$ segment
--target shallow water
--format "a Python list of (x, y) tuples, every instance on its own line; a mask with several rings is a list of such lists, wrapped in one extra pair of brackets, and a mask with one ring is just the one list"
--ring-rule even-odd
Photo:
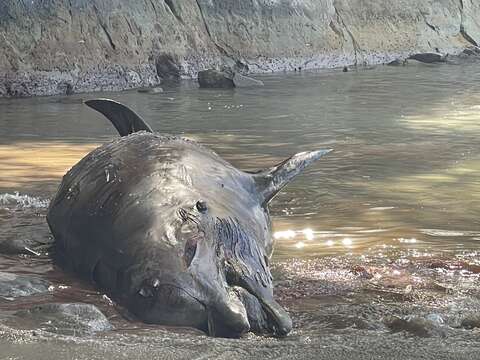
[(40, 336), (10, 329), (30, 329), (26, 324), (9, 322), (8, 328), (0, 329), (0, 356), (25, 357), (36, 355), (47, 358), (54, 349), (60, 359), (74, 351), (79, 358), (160, 357), (189, 358), (193, 355), (209, 357), (334, 358), (382, 356), (409, 358), (420, 352), (428, 358), (476, 358), (480, 345), (479, 331), (462, 328), (463, 319), (480, 313), (479, 275), (480, 205), (480, 64), (388, 67), (345, 73), (335, 71), (264, 76), (265, 87), (231, 91), (200, 90), (192, 83), (166, 89), (163, 94), (149, 95), (132, 92), (14, 100), (0, 99), (0, 240), (30, 239), (33, 245), (51, 241), (44, 217), (48, 202), (66, 170), (90, 150), (118, 135), (107, 120), (82, 104), (82, 100), (99, 96), (111, 97), (131, 106), (150, 123), (156, 131), (183, 135), (209, 146), (237, 167), (248, 170), (270, 166), (299, 151), (328, 147), (335, 150), (296, 179), (270, 203), (277, 242), (274, 255), (277, 297), (291, 312), (296, 328), (287, 339), (263, 339), (252, 335), (240, 340), (212, 339), (188, 330), (167, 330), (125, 320), (120, 310), (94, 288), (55, 268), (42, 248), (28, 254), (0, 256), (0, 271), (37, 274), (54, 282), (49, 294), (18, 300), (0, 300), (0, 311), (8, 315), (16, 308), (49, 301), (87, 301), (98, 305), (111, 319), (117, 330), (85, 338), (71, 338), (40, 332)]

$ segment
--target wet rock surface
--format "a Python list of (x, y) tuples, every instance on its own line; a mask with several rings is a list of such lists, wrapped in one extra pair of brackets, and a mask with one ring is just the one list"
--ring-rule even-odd
[(147, 94), (159, 94), (164, 92), (163, 88), (159, 87), (151, 87), (153, 88), (143, 87), (145, 88), (141, 88), (137, 89), (137, 92)]
[[(0, 253), (5, 254), (21, 254), (38, 255), (42, 252), (48, 251), (53, 241), (48, 228), (43, 220), (44, 212), (48, 205), (48, 201), (37, 197), (32, 197), (15, 193), (5, 193), (0, 195), (0, 221), (2, 225), (2, 230), (0, 233)], [(31, 222), (34, 217), (37, 221)], [(29, 226), (21, 226), (27, 224)]]
[(437, 335), (441, 335), (442, 333), (441, 325), (443, 324), (442, 318), (438, 316), (434, 316), (430, 315), (425, 318), (421, 317), (408, 317), (404, 318), (392, 316), (385, 318), (384, 321), (385, 324), (391, 331), (396, 332), (404, 331), (413, 335), (421, 337), (427, 337)]
[(408, 64), (408, 61), (405, 59), (396, 59), (386, 64), (389, 66), (399, 66), (403, 65), (403, 66)]
[(159, 78), (165, 81), (175, 81), (179, 80), (181, 75), (180, 72), (180, 68), (176, 61), (175, 61), (171, 55), (167, 54), (162, 54), (157, 57), (155, 63), (156, 67), (156, 71)]
[(233, 80), (235, 87), (253, 87), (264, 86), (264, 83), (261, 81), (241, 74), (237, 72), (233, 77)]
[(461, 323), (461, 326), (466, 329), (471, 329), (480, 328), (480, 314), (471, 314), (463, 319)]
[(230, 70), (222, 70), (222, 71), (211, 69), (203, 70), (198, 73), (198, 81), (200, 88), (234, 88), (235, 84), (233, 80), (234, 76), (233, 72)]
[(35, 306), (29, 309), (16, 312), (14, 315), (20, 318), (30, 325), (32, 329), (41, 329), (50, 332), (66, 335), (79, 335), (92, 334), (96, 332), (111, 330), (113, 327), (103, 313), (95, 306), (91, 304), (79, 303), (48, 303)]
[(41, 235), (39, 236), (30, 235), (29, 238), (23, 239), (18, 239), (12, 236), (2, 236), (0, 243), (0, 253), (5, 254), (31, 254), (38, 255), (42, 251), (46, 250), (50, 247), (51, 243), (46, 243)]
[(410, 56), (409, 59), (416, 60), (421, 62), (430, 64), (433, 63), (441, 63), (446, 61), (445, 56), (445, 55), (439, 53), (435, 53), (431, 52), (432, 53), (421, 53), (415, 54)]
[(457, 65), (461, 65), (467, 63), (478, 62), (480, 59), (480, 48), (476, 46), (475, 46), (467, 48), (460, 53), (456, 55), (451, 55), (447, 56), (446, 61), (447, 63)]
[(21, 275), (10, 273), (4, 272), (0, 272), (0, 297), (7, 298), (14, 298), (34, 295), (48, 292), (50, 284), (49, 282), (43, 279), (37, 277), (26, 275)]

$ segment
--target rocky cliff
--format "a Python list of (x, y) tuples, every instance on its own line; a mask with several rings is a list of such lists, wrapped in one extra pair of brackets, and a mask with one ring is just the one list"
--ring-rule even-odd
[(180, 77), (195, 77), (198, 70), (223, 64), (240, 67), (251, 72), (261, 72), (382, 63), (417, 52), (434, 51), (445, 53), (456, 53), (468, 46), (480, 44), (480, 1), (474, 0), (240, 0), (0, 0), (0, 96), (48, 95), (62, 93), (121, 89), (158, 84), (163, 78)]

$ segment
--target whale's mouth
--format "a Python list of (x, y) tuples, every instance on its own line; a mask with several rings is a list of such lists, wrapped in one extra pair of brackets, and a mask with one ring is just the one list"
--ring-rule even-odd
[[(271, 276), (268, 270), (268, 265), (264, 264), (261, 270), (254, 271), (245, 266), (241, 266), (230, 259), (226, 268), (226, 279), (228, 284), (245, 309), (251, 331), (258, 334), (269, 334), (280, 337), (288, 334), (292, 328), (292, 320), (286, 311), (273, 299), (273, 287), (271, 281)], [(254, 272), (256, 276), (249, 276)]]
[(237, 338), (250, 331), (258, 335), (271, 335), (279, 337), (287, 335), (293, 326), (290, 318), (283, 308), (274, 300), (266, 301), (254, 295), (241, 286), (231, 286), (228, 292), (229, 294), (226, 307), (219, 307), (208, 310), (208, 321), (205, 330), (210, 336), (232, 338)]
[(240, 300), (245, 307), (251, 331), (258, 334), (271, 334), (275, 336), (285, 336), (291, 331), (292, 325), (291, 319), (284, 309), (273, 299), (268, 300), (258, 297), (241, 287), (235, 287), (235, 292), (237, 293)]
[(243, 288), (238, 286), (232, 288), (236, 295), (239, 299), (245, 308), (247, 316), (251, 331), (257, 334), (273, 333), (273, 329), (269, 322), (268, 316), (257, 298), (253, 295)]

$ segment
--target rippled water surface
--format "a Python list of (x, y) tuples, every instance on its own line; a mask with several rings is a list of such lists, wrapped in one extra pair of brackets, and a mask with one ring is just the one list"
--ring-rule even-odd
[[(170, 356), (174, 358), (211, 357), (334, 358), (371, 357), (411, 358), (418, 352), (430, 358), (474, 358), (480, 347), (479, 331), (464, 328), (465, 319), (480, 316), (479, 258), (480, 230), (480, 64), (461, 65), (385, 67), (346, 73), (336, 71), (264, 76), (265, 87), (231, 91), (199, 90), (194, 83), (166, 88), (163, 94), (150, 95), (133, 92), (101, 94), (129, 105), (159, 132), (181, 134), (207, 145), (240, 169), (250, 170), (270, 166), (299, 151), (329, 147), (335, 149), (282, 191), (271, 204), (276, 243), (274, 262), (277, 298), (290, 310), (296, 327), (287, 339), (268, 339), (252, 336), (239, 340), (212, 339), (191, 331), (172, 331), (125, 320), (120, 311), (92, 287), (64, 274), (53, 266), (44, 248), (33, 250), (40, 243), (49, 243), (49, 232), (44, 219), (47, 204), (66, 170), (95, 147), (117, 136), (107, 119), (83, 105), (82, 101), (99, 95), (83, 94), (66, 98), (0, 99), (0, 243), (30, 239), (33, 251), (0, 257), (0, 271), (38, 274), (54, 284), (49, 294), (16, 301), (0, 300), (0, 310), (7, 314), (18, 307), (49, 301), (85, 301), (97, 304), (111, 319), (117, 330), (89, 337), (59, 338), (46, 334), (32, 338), (29, 332), (16, 332), (10, 328), (1, 330), (0, 355), (21, 358), (34, 354), (47, 359), (53, 348), (61, 359), (75, 351), (79, 358)], [(26, 329), (19, 321), (13, 328)]]

